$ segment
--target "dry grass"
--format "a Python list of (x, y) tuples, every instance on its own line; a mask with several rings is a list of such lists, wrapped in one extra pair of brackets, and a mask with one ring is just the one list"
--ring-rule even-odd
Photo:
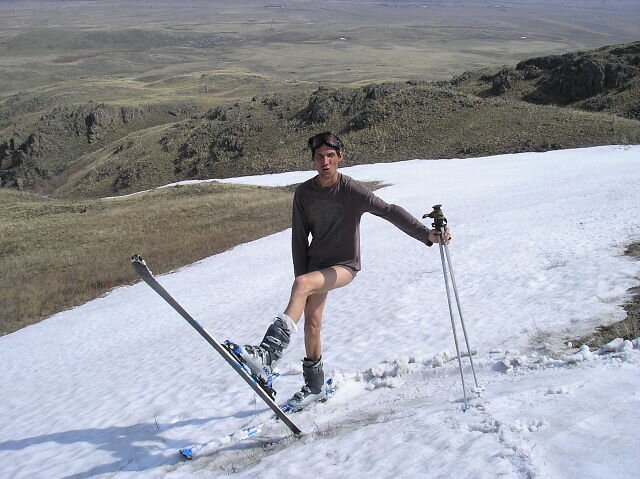
[(578, 347), (584, 344), (588, 345), (592, 349), (598, 349), (616, 338), (622, 338), (628, 340), (632, 340), (640, 337), (640, 290), (638, 290), (633, 300), (623, 306), (627, 312), (627, 318), (606, 327), (600, 327), (593, 333), (581, 338), (575, 343)]
[[(596, 331), (573, 342), (579, 346), (585, 344), (592, 348), (600, 348), (609, 342), (617, 338), (621, 338), (629, 340), (640, 338), (640, 285), (631, 289), (633, 295), (632, 299), (623, 305), (623, 307), (627, 313), (627, 317), (623, 320), (604, 327), (597, 328)], [(630, 245), (625, 253), (640, 260), (640, 241)]]
[(213, 183), (166, 188), (121, 199), (76, 202), (51, 200), (13, 192), (0, 191), (0, 302), (0, 335), (8, 334), (60, 311), (81, 304), (102, 294), (116, 286), (135, 282), (135, 277), (128, 262), (131, 254), (140, 253), (152, 262), (155, 273), (163, 273), (241, 244), (287, 228), (290, 223), (291, 189), (268, 188)]

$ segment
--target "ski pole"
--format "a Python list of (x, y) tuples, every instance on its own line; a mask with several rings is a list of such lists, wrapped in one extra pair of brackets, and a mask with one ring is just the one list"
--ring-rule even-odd
[(477, 389), (481, 388), (478, 383), (473, 362), (473, 356), (469, 342), (468, 335), (465, 324), (455, 279), (451, 258), (450, 257), (448, 245), (444, 245), (443, 249), (444, 249), (446, 256), (449, 268), (449, 273), (450, 275), (458, 311), (463, 332), (463, 335), (467, 349), (469, 357), (470, 364), (476, 388)]
[[(456, 327), (449, 283), (450, 277), (454, 293), (459, 316), (465, 342), (475, 383), (476, 389), (479, 389), (479, 387), (473, 363), (472, 354), (464, 321), (459, 297), (451, 260), (448, 248), (448, 245), (439, 242), (439, 247), (446, 292), (449, 311), (454, 339), (463, 391), (464, 405), (464, 411), (468, 408), (465, 380), (463, 372), (462, 361)], [(423, 218), (429, 217), (434, 220), (432, 225), (443, 237), (446, 229), (447, 220), (441, 209), (441, 205), (434, 205), (431, 213), (423, 215)]]

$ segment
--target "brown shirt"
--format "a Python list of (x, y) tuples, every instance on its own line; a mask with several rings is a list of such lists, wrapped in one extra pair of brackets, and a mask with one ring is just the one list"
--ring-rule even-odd
[[(311, 179), (299, 185), (296, 189), (293, 202), (292, 225), (292, 252), (295, 276), (312, 271), (338, 265), (344, 266), (355, 272), (361, 270), (360, 253), (360, 221), (362, 214), (368, 212), (385, 219), (407, 234), (430, 246), (429, 229), (404, 209), (396, 205), (386, 203), (371, 192), (367, 187), (347, 176), (340, 174), (337, 182), (329, 188), (321, 188)], [(309, 232), (313, 238), (309, 244)]]

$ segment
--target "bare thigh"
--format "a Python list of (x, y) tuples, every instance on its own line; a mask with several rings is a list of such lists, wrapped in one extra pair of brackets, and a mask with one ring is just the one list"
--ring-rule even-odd
[(349, 269), (339, 266), (333, 266), (317, 271), (311, 272), (296, 278), (296, 282), (300, 288), (306, 292), (309, 296), (328, 292), (332, 290), (345, 286), (355, 279), (353, 275)]
[(306, 317), (315, 317), (319, 313), (321, 318), (322, 311), (326, 297), (326, 293), (334, 289), (342, 287), (350, 283), (353, 279), (353, 275), (350, 270), (337, 266), (304, 274), (297, 277), (294, 282), (292, 289), (290, 300), (285, 312), (296, 324), (301, 318), (304, 311)]

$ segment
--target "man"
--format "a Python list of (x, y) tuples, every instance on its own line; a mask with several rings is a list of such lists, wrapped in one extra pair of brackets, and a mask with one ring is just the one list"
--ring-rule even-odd
[[(306, 356), (303, 361), (304, 386), (287, 403), (290, 409), (298, 410), (324, 397), (324, 376), (322, 359), (321, 332), (323, 313), (328, 291), (348, 285), (360, 269), (360, 238), (359, 227), (362, 214), (368, 212), (388, 220), (402, 231), (429, 246), (441, 239), (438, 231), (431, 230), (399, 206), (384, 202), (363, 185), (338, 172), (338, 167), (343, 158), (344, 148), (339, 138), (331, 132), (322, 132), (309, 139), (308, 144), (317, 175), (296, 188), (293, 203), (292, 226), (292, 252), (295, 277), (289, 302), (284, 312), (274, 319), (259, 346), (245, 346), (240, 353), (254, 374), (267, 378), (289, 343), (292, 331), (297, 331), (297, 324), (304, 314), (304, 336)], [(450, 241), (449, 230), (444, 230), (445, 245)], [(309, 233), (313, 238), (309, 244)]]

